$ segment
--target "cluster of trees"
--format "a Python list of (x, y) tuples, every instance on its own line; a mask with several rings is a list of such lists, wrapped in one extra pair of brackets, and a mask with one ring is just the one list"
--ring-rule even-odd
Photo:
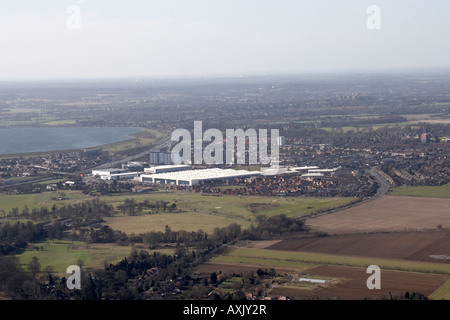
[(30, 222), (25, 223), (19, 222), (15, 223), (8, 223), (0, 226), (0, 255), (7, 255), (13, 253), (17, 253), (25, 249), (29, 242), (35, 242), (39, 241), (43, 239), (47, 236), (47, 233), (42, 226), (43, 225), (34, 224)]
[(33, 274), (27, 270), (23, 270), (19, 264), (17, 259), (9, 257), (5, 257), (0, 255), (0, 291), (4, 292), (8, 296), (13, 299), (32, 299), (36, 297), (35, 293), (36, 285), (35, 278), (33, 278)]
[(136, 214), (145, 210), (151, 210), (152, 213), (158, 213), (161, 209), (165, 212), (174, 213), (177, 209), (176, 203), (169, 204), (168, 202), (160, 200), (152, 202), (146, 200), (139, 202), (136, 201), (132, 198), (126, 198), (123, 203), (116, 207), (125, 215), (127, 214), (131, 216), (136, 215)]
[(257, 240), (258, 239), (266, 239), (276, 237), (284, 236), (296, 233), (307, 232), (307, 230), (304, 226), (304, 222), (295, 218), (288, 217), (284, 214), (270, 217), (259, 215), (261, 216), (257, 216), (257, 226), (252, 226), (244, 231), (242, 235), (245, 239)]
[[(51, 270), (44, 271), (47, 275), (46, 280), (37, 279), (37, 275), (42, 273), (38, 267), (38, 261), (34, 261), (35, 267), (25, 271), (10, 257), (0, 257), (0, 268), (3, 272), (0, 278), (0, 291), (3, 287), (8, 295), (15, 299), (31, 299), (42, 298), (63, 299), (76, 298), (89, 300), (94, 299), (150, 299), (168, 294), (180, 293), (182, 288), (187, 297), (199, 297), (204, 294), (204, 290), (198, 290), (199, 287), (206, 288), (207, 283), (200, 283), (201, 280), (191, 278), (192, 269), (224, 249), (223, 244), (230, 243), (242, 239), (268, 236), (272, 236), (286, 232), (291, 233), (302, 229), (303, 224), (295, 219), (283, 215), (268, 218), (258, 217), (258, 225), (250, 230), (241, 231), (241, 226), (235, 223), (223, 228), (217, 228), (209, 235), (201, 230), (196, 232), (178, 231), (173, 231), (167, 226), (164, 232), (150, 232), (138, 235), (128, 235), (105, 226), (96, 229), (86, 230), (77, 235), (85, 237), (85, 241), (96, 242), (113, 242), (117, 241), (137, 243), (144, 243), (150, 247), (162, 243), (176, 243), (175, 255), (168, 255), (160, 253), (134, 250), (132, 254), (117, 264), (110, 264), (103, 269), (95, 271), (88, 276), (82, 279), (82, 290), (68, 291), (65, 287), (65, 278), (57, 282), (51, 274)], [(7, 243), (37, 241), (50, 236), (53, 231), (40, 225), (30, 223), (25, 224), (5, 225), (0, 229), (1, 241)], [(2, 276), (7, 273), (11, 278), (19, 277), (20, 281), (10, 281)], [(148, 270), (153, 269), (158, 271), (148, 274)], [(36, 292), (36, 280), (40, 289)]]

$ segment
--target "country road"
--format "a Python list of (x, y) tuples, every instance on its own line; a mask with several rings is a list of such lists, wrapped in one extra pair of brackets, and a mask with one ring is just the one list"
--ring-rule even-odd
[(378, 184), (378, 188), (376, 194), (369, 198), (353, 203), (319, 213), (314, 214), (301, 217), (300, 220), (304, 220), (317, 217), (339, 211), (363, 204), (364, 203), (374, 200), (380, 197), (386, 193), (393, 184), (393, 181), (388, 180), (388, 176), (384, 173), (377, 167), (371, 167), (369, 171), (370, 175), (375, 179)]

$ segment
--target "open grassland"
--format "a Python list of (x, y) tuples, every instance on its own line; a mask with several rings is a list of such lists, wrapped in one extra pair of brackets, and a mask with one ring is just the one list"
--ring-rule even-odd
[(306, 225), (316, 231), (326, 232), (329, 234), (349, 234), (375, 232), (409, 231), (428, 230), (434, 230), (438, 228), (450, 228), (450, 216), (449, 212), (450, 204), (450, 199), (446, 198), (435, 198), (385, 195), (372, 201), (367, 202), (360, 205), (307, 220)]
[(406, 196), (425, 197), (446, 198), (450, 198), (450, 186), (445, 185), (441, 186), (406, 186), (394, 187), (388, 190), (388, 195)]
[(224, 227), (235, 222), (239, 224), (244, 228), (249, 227), (250, 223), (243, 220), (236, 220), (231, 218), (210, 214), (195, 212), (190, 212), (188, 213), (162, 213), (158, 214), (134, 216), (112, 217), (105, 218), (106, 224), (114, 230), (119, 230), (128, 234), (134, 233), (136, 234), (154, 231), (159, 231), (164, 232), (165, 226), (169, 226), (174, 231), (184, 230), (189, 231), (197, 231), (200, 229), (209, 234), (213, 233), (214, 229), (217, 227)]
[[(170, 204), (175, 203), (180, 213), (165, 213), (161, 212), (151, 215), (127, 216), (118, 216), (106, 219), (107, 223), (112, 227), (127, 232), (159, 231), (164, 229), (167, 224), (174, 230), (182, 229), (195, 231), (201, 229), (207, 232), (212, 230), (216, 227), (224, 227), (234, 222), (238, 223), (244, 228), (249, 227), (251, 223), (255, 222), (258, 215), (271, 216), (281, 214), (292, 217), (301, 217), (317, 210), (336, 207), (348, 203), (352, 198), (280, 198), (272, 197), (206, 196), (184, 192), (156, 192), (145, 195), (135, 195), (131, 197), (137, 202), (147, 200), (151, 202), (160, 201), (166, 201)], [(122, 202), (127, 198), (132, 198), (128, 195), (121, 196), (101, 197), (102, 200), (114, 206)]]
[(389, 259), (366, 257), (360, 257), (339, 255), (307, 252), (302, 252), (284, 251), (264, 249), (246, 248), (240, 247), (232, 250), (228, 253), (224, 255), (212, 258), (211, 262), (234, 263), (240, 263), (239, 260), (246, 264), (258, 264), (262, 262), (267, 262), (267, 265), (277, 266), (281, 263), (287, 263), (293, 267), (297, 265), (301, 266), (306, 264), (319, 265), (329, 265), (346, 266), (363, 267), (367, 268), (370, 265), (376, 265), (384, 270), (397, 270), (413, 272), (432, 273), (450, 275), (450, 265), (448, 264), (422, 262), (418, 261), (409, 261), (397, 259)]
[(176, 203), (177, 209), (187, 212), (200, 212), (213, 214), (252, 221), (259, 215), (271, 216), (281, 214), (292, 217), (301, 217), (317, 210), (329, 209), (349, 203), (354, 198), (308, 198), (304, 197), (292, 198), (270, 197), (222, 196), (204, 196), (189, 192), (168, 192), (162, 191), (148, 194), (140, 194), (113, 196), (106, 196), (100, 197), (101, 200), (113, 205), (119, 204), (127, 198), (133, 198), (136, 202), (147, 200), (151, 202), (156, 201), (165, 201), (169, 203)]
[[(300, 217), (319, 210), (330, 209), (350, 202), (353, 198), (284, 198), (274, 197), (204, 196), (187, 192), (168, 192), (163, 191), (146, 194), (130, 194), (106, 196), (99, 196), (100, 200), (116, 208), (128, 198), (140, 202), (146, 200), (150, 202), (165, 201), (170, 205), (175, 202), (178, 213), (164, 213), (161, 208), (155, 215), (147, 211), (140, 213), (136, 216), (123, 216), (118, 209), (117, 214), (113, 217), (105, 219), (112, 228), (121, 230), (127, 233), (164, 230), (167, 224), (174, 230), (184, 229), (194, 231), (202, 229), (206, 232), (211, 232), (216, 227), (224, 227), (234, 222), (238, 223), (244, 228), (248, 227), (255, 222), (258, 215), (271, 216), (281, 214), (292, 217)], [(44, 206), (50, 209), (54, 205), (59, 206), (93, 200), (93, 197), (85, 195), (80, 191), (67, 191), (63, 192), (46, 192), (33, 194), (15, 195), (0, 194), (0, 210), (3, 209), (7, 213), (16, 207), (20, 211), (26, 206), (31, 210), (35, 208), (40, 208)], [(62, 200), (57, 200), (62, 196)]]
[(115, 263), (130, 255), (132, 248), (131, 246), (118, 246), (114, 244), (92, 244), (88, 246), (81, 242), (76, 242), (58, 240), (54, 242), (49, 241), (33, 244), (37, 247), (42, 247), (44, 250), (27, 250), (20, 254), (16, 255), (21, 265), (25, 268), (31, 261), (32, 257), (37, 257), (41, 266), (41, 270), (45, 270), (47, 266), (52, 266), (55, 273), (60, 275), (64, 275), (68, 266), (73, 265), (79, 265), (81, 260), (83, 268), (89, 269), (102, 267), (105, 262), (110, 263)]
[[(62, 192), (47, 192), (27, 194), (14, 195), (8, 194), (0, 194), (0, 210), (4, 210), (7, 214), (12, 208), (17, 208), (21, 211), (26, 205), (29, 209), (45, 207), (51, 208), (52, 205), (61, 206), (67, 204), (83, 201), (92, 200), (93, 198), (85, 195), (78, 191), (64, 191)], [(57, 200), (62, 196), (64, 196), (61, 200)]]

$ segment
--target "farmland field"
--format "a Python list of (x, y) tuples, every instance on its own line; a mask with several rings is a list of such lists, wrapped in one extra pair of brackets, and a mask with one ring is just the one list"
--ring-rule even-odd
[(336, 212), (307, 220), (306, 225), (317, 231), (327, 232), (329, 234), (348, 234), (374, 232), (406, 231), (429, 230), (434, 230), (439, 227), (442, 228), (450, 228), (450, 216), (449, 212), (450, 204), (450, 199), (444, 198), (433, 198), (402, 196), (387, 196), (385, 195), (375, 200), (356, 206)]
[(445, 186), (403, 186), (391, 188), (388, 192), (388, 195), (411, 196), (424, 197), (449, 198), (450, 198), (450, 186), (443, 185)]
[(428, 274), (423, 274), (411, 272), (404, 272), (385, 270), (381, 271), (381, 290), (369, 290), (366, 285), (368, 275), (365, 268), (361, 268), (337, 266), (320, 266), (307, 271), (308, 275), (323, 278), (335, 278), (342, 279), (337, 284), (318, 288), (312, 291), (308, 290), (294, 289), (287, 287), (278, 287), (271, 290), (269, 296), (287, 295), (293, 299), (325, 299), (350, 300), (373, 299), (388, 299), (392, 297), (404, 296), (405, 292), (418, 292), (426, 296), (428, 296), (438, 289), (441, 285), (447, 281), (448, 276)]
[(324, 237), (307, 237), (296, 239), (285, 239), (275, 243), (266, 247), (267, 249), (287, 251), (297, 251), (316, 252), (343, 255), (366, 257), (374, 257), (392, 259), (399, 259), (443, 263), (450, 263), (450, 231), (426, 231), (424, 232), (414, 232), (382, 233), (351, 235), (343, 235)]
[(450, 300), (450, 280), (446, 280), (448, 281), (430, 295), (430, 298), (434, 300)]
[[(232, 249), (226, 254), (213, 258), (207, 263), (196, 269), (196, 273), (203, 274), (220, 271), (232, 273), (253, 272), (258, 268), (274, 268), (278, 274), (285, 274), (293, 279), (289, 284), (273, 286), (268, 292), (271, 297), (287, 296), (293, 299), (374, 299), (389, 298), (389, 292), (394, 296), (402, 296), (407, 292), (418, 292), (426, 296), (433, 295), (439, 299), (445, 298), (449, 293), (448, 282), (450, 278), (450, 266), (446, 264), (380, 258), (362, 257), (306, 252), (282, 251), (266, 249), (257, 249), (254, 242), (248, 247), (240, 247)], [(367, 275), (366, 268), (373, 264), (381, 267), (381, 290), (369, 290), (366, 285)], [(320, 279), (327, 279), (325, 284), (306, 286), (293, 280), (300, 277), (304, 277)], [(280, 242), (271, 246), (284, 243)]]
[(260, 249), (239, 247), (232, 250), (228, 253), (211, 259), (211, 262), (253, 264), (260, 264), (265, 263), (266, 265), (275, 267), (279, 265), (292, 267), (314, 265), (323, 265), (321, 264), (332, 265), (366, 267), (370, 265), (377, 265), (383, 269), (445, 274), (450, 275), (450, 264), (416, 261), (412, 261), (397, 259), (391, 259), (375, 257), (367, 257), (343, 255), (294, 251), (286, 251), (266, 249)]

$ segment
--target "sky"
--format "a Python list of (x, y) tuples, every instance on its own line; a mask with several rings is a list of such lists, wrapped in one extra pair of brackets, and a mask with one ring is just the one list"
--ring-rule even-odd
[[(450, 68), (450, 1), (442, 0), (214, 0), (0, 0), (0, 80), (131, 78), (174, 77), (228, 75), (232, 76), (249, 74), (382, 71), (404, 69), (442, 70)], [(375, 5), (378, 11), (367, 10)]]

